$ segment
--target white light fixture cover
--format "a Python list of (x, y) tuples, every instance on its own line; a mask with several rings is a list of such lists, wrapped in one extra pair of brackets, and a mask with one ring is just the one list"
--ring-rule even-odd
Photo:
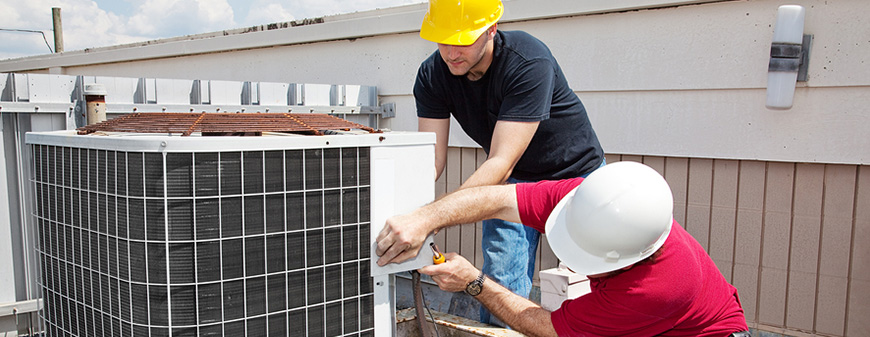
[(799, 53), (798, 54), (796, 66), (788, 69), (775, 68), (773, 64), (781, 58), (773, 55), (773, 51), (778, 46), (792, 47), (797, 46), (799, 52), (802, 42), (804, 26), (805, 10), (802, 6), (794, 5), (783, 5), (778, 9), (772, 44), (771, 66), (768, 73), (767, 94), (767, 108), (781, 110), (790, 109), (793, 104), (794, 92), (798, 74), (798, 68), (800, 61)]

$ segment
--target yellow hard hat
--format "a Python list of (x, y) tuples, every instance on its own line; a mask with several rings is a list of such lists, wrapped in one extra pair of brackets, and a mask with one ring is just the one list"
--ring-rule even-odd
[(425, 16), (421, 27), (420, 36), (424, 39), (441, 44), (458, 45), (472, 45), (483, 32), (499, 20), (503, 13), (503, 5), (501, 0), (430, 0), (428, 12)]

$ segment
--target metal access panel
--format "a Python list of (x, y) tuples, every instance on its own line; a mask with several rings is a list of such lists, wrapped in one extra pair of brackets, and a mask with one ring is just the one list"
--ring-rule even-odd
[[(26, 134), (33, 153), (35, 207), (44, 309), (40, 312), (47, 336), (389, 336), (395, 333), (393, 276), (385, 275), (371, 276), (372, 238), (383, 222), (372, 215), (406, 211), (432, 200), (435, 188), (426, 188), (434, 176), (434, 138), (431, 134), (401, 133), (320, 136), (186, 137), (137, 134), (77, 135), (73, 130)], [(390, 179), (390, 175), (401, 170), (400, 178)]]

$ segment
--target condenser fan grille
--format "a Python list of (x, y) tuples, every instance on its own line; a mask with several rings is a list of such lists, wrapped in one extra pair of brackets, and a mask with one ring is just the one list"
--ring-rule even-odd
[(34, 144), (34, 182), (37, 200), (34, 214), (38, 224), (46, 330), (48, 336), (344, 336), (373, 335), (373, 286), (369, 271), (370, 205), (370, 149), (366, 147), (182, 153), (134, 152)]

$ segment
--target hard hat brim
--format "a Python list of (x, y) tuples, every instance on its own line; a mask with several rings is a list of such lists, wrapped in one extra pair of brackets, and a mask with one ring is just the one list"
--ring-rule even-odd
[(669, 235), (670, 225), (654, 245), (652, 249), (643, 254), (632, 256), (622, 256), (618, 260), (610, 262), (602, 257), (590, 253), (574, 241), (568, 227), (570, 225), (567, 221), (567, 210), (572, 199), (580, 186), (578, 186), (561, 199), (548, 218), (545, 225), (545, 235), (556, 257), (573, 271), (583, 275), (594, 275), (617, 270), (641, 261), (651, 255), (662, 246)]
[(420, 33), (420, 37), (429, 41), (441, 44), (451, 45), (466, 46), (474, 44), (483, 33), (492, 26), (492, 24), (473, 30), (451, 31), (446, 31), (442, 29), (438, 29), (426, 23), (429, 21), (424, 19), (424, 23), (421, 27)]

